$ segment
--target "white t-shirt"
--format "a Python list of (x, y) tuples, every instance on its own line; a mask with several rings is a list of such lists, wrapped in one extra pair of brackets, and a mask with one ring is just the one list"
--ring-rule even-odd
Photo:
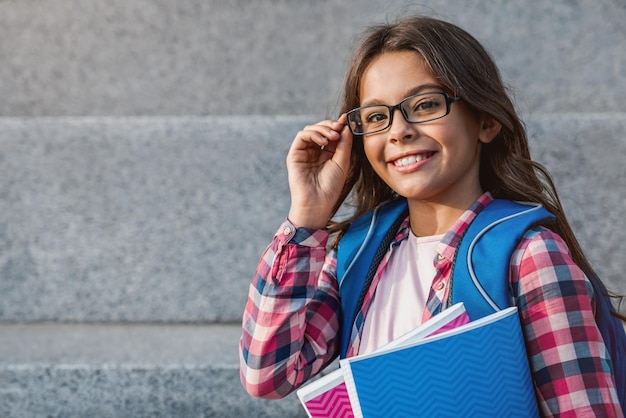
[(444, 235), (418, 237), (410, 232), (408, 238), (402, 242), (393, 252), (379, 282), (365, 320), (363, 332), (359, 348), (359, 354), (369, 353), (421, 324), (423, 311), (436, 273), (433, 260), (437, 254), (436, 247)]

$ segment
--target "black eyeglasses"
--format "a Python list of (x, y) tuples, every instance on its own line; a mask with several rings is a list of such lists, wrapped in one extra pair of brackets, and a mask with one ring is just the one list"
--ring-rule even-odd
[(394, 112), (398, 108), (407, 122), (414, 123), (423, 123), (442, 118), (450, 113), (450, 104), (462, 99), (459, 97), (452, 97), (446, 93), (442, 92), (431, 92), (410, 96), (404, 99), (398, 104), (394, 106), (390, 106), (381, 104), (371, 105), (355, 108), (347, 113), (347, 119), (350, 130), (355, 135), (363, 135), (375, 133), (385, 130), (392, 124)]

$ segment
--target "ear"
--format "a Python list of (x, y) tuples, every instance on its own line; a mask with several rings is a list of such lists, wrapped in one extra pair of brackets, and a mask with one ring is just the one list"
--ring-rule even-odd
[(483, 143), (489, 143), (498, 135), (500, 131), (502, 126), (499, 122), (492, 118), (484, 114), (480, 118), (480, 123), (479, 140)]

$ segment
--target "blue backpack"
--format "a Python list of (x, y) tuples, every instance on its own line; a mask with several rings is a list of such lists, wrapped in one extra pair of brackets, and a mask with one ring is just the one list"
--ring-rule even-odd
[[(555, 217), (541, 205), (522, 203), (506, 200), (494, 200), (483, 209), (470, 224), (459, 245), (455, 256), (452, 277), (452, 303), (463, 301), (471, 320), (477, 319), (512, 305), (507, 277), (512, 254), (528, 228)], [(402, 199), (381, 206), (354, 221), (340, 240), (337, 253), (337, 273), (342, 312), (341, 319), (340, 355), (343, 359), (346, 355), (356, 314), (361, 308), (363, 301), (382, 258), (387, 251), (408, 211), (406, 200)], [(590, 277), (596, 297), (596, 321), (611, 357), (618, 395), (622, 406), (626, 406), (626, 333), (621, 321), (610, 313), (615, 311), (601, 281), (595, 277)]]

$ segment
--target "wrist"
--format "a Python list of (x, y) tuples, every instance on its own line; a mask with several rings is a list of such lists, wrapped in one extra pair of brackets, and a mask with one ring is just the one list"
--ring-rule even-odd
[(298, 228), (317, 229), (326, 229), (328, 222), (329, 218), (321, 217), (315, 212), (319, 212), (310, 209), (308, 210), (297, 210), (291, 209), (287, 217), (288, 221), (293, 225)]

